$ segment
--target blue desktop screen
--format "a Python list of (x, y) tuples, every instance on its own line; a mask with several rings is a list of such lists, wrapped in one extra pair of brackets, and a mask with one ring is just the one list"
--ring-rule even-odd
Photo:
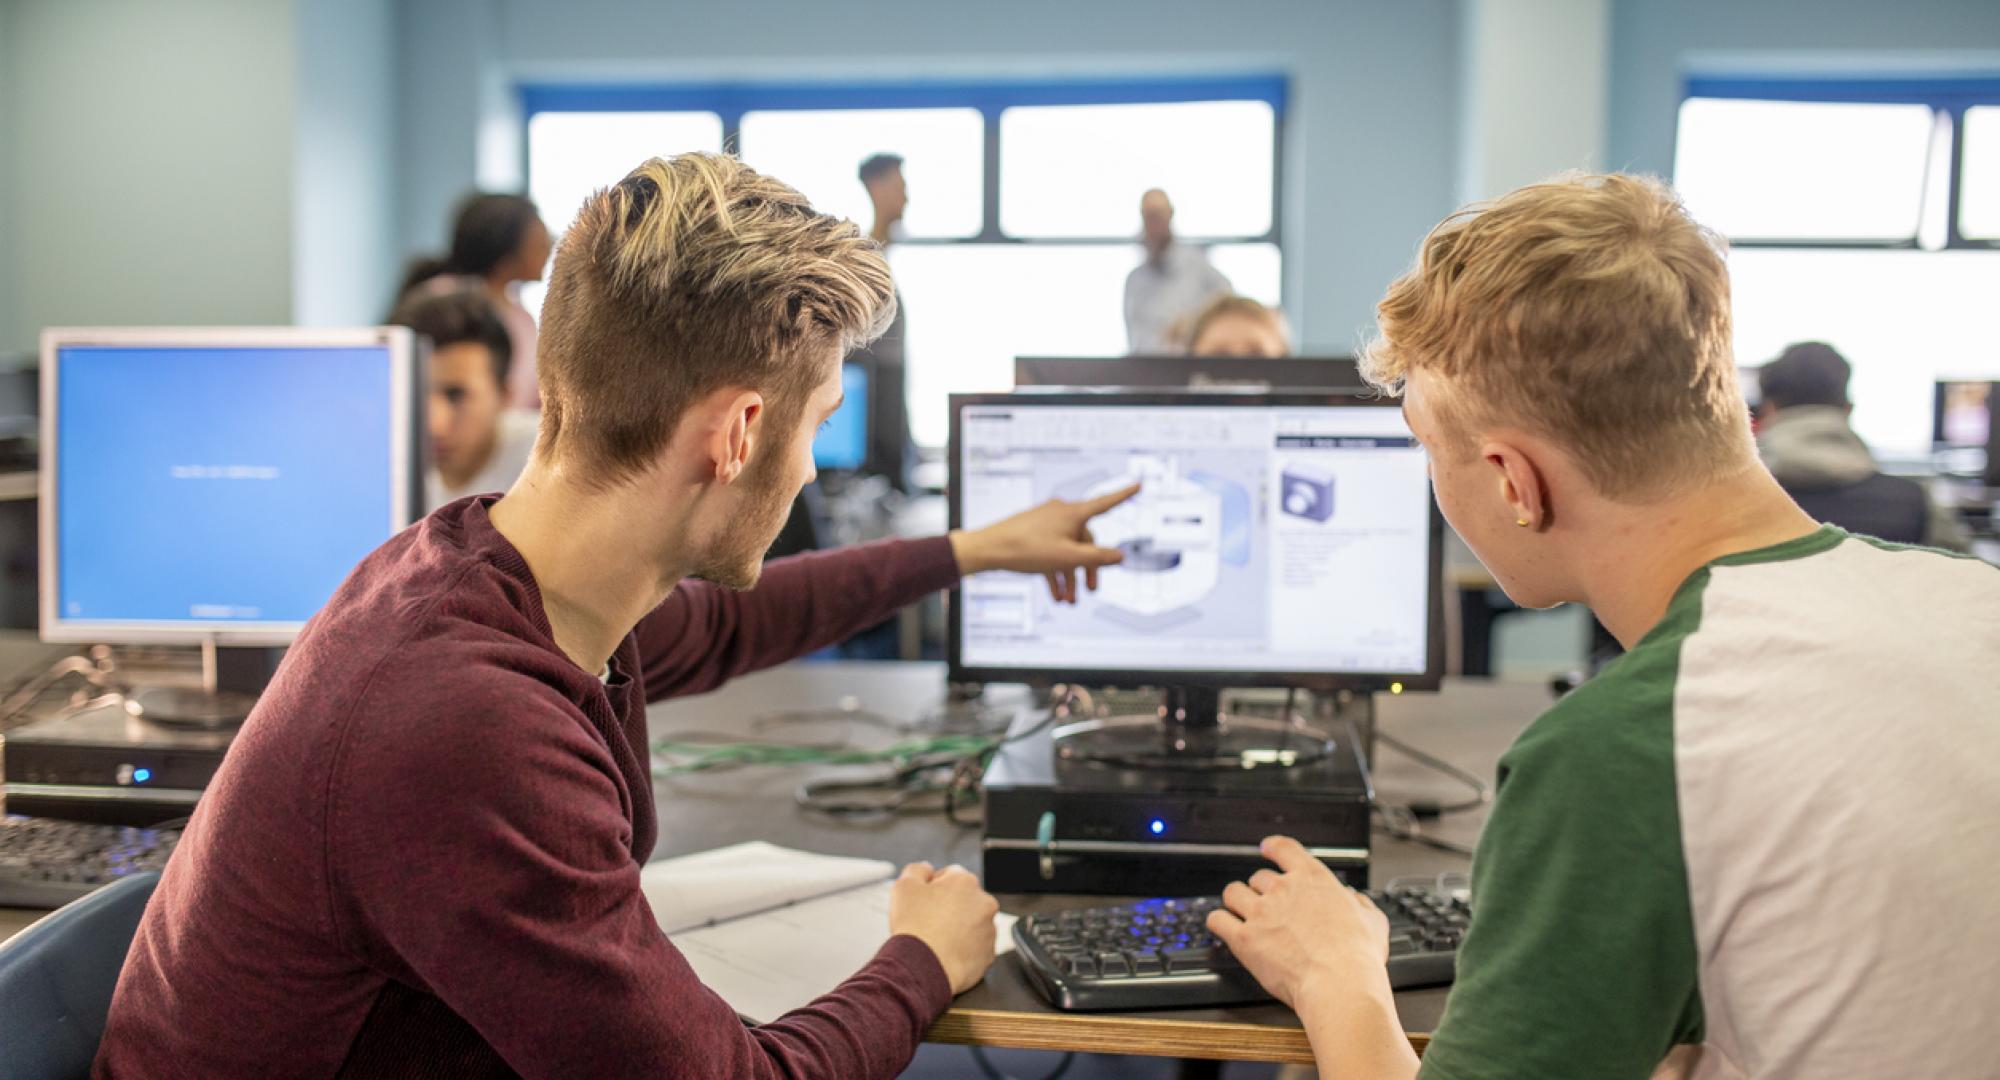
[(866, 456), (868, 419), (868, 376), (862, 365), (850, 363), (843, 366), (842, 375), (844, 401), (816, 436), (813, 449), (816, 469), (855, 470), (861, 467)]
[(66, 622), (302, 622), (319, 610), (358, 561), (390, 536), (396, 508), (392, 478), (392, 360), (388, 347), (171, 347), (70, 346), (57, 349), (57, 616)]

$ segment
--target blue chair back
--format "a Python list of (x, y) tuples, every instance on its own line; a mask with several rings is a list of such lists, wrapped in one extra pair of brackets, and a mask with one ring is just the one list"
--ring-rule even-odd
[(146, 905), (158, 881), (158, 873), (134, 874), (62, 907), (0, 945), (0, 1048), (0, 1080), (67, 1080), (87, 1077), (104, 1031), (113, 992)]

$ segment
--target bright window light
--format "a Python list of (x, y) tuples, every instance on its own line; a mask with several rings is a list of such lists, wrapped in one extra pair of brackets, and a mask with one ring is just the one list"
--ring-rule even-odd
[(1755, 367), (1776, 357), (1788, 343), (1821, 340), (1840, 351), (1854, 367), (1850, 390), (1855, 430), (1879, 454), (1894, 457), (1922, 456), (1931, 450), (1934, 381), (1938, 379), (2000, 379), (2000, 309), (1991, 300), (2000, 294), (2000, 257), (1981, 251), (1827, 251), (1792, 249), (1737, 249), (1730, 254), (1737, 363)]
[(1691, 98), (1681, 105), (1674, 181), (1695, 219), (1736, 239), (1909, 240), (1917, 235), (1932, 128), (1932, 109), (1922, 105), (1786, 102)]
[[(1020, 355), (1117, 356), (1127, 351), (1122, 305), (1125, 278), (1142, 256), (1133, 244), (1081, 245), (896, 245), (889, 255), (907, 315), (907, 390), (913, 438), (922, 446), (943, 446), (948, 436), (948, 395), (954, 392), (1006, 391), (1012, 388), (1013, 359)], [(1269, 304), (1278, 304), (1279, 252), (1273, 244), (1239, 244), (1210, 247), (1211, 260), (1244, 293)]]
[(1244, 237), (1264, 235), (1271, 227), (1276, 114), (1271, 105), (1257, 100), (1150, 104), (1014, 107), (1001, 113), (1000, 227), (1013, 237), (1111, 238), (1138, 235), (1140, 197), (1148, 188), (1163, 188), (1176, 206), (1175, 230), (1185, 237)]
[(689, 151), (719, 151), (722, 147), (722, 119), (714, 112), (543, 112), (535, 114), (528, 123), (528, 165), (529, 193), (554, 235), (565, 230), (586, 198), (599, 189), (616, 183), (636, 166), (651, 157), (669, 157)]
[(1986, 106), (1968, 109), (1965, 114), (1963, 140), (1963, 167), (1961, 187), (1960, 233), (1969, 238), (2000, 240), (2000, 107)]
[(981, 114), (972, 108), (891, 110), (762, 111), (746, 113), (741, 120), (740, 153), (747, 164), (800, 190), (820, 210), (857, 221), (865, 231), (872, 223), (872, 204), (856, 173), (862, 161), (880, 151), (901, 155), (910, 198), (904, 221), (904, 236), (923, 238), (957, 238), (974, 236), (980, 231), (983, 193), (984, 132)]

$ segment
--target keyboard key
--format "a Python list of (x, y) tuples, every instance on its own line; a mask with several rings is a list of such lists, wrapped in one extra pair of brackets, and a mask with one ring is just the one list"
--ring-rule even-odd
[(1209, 969), (1215, 954), (1214, 950), (1207, 948), (1176, 948), (1161, 951), (1170, 973), (1176, 973)]
[(1131, 966), (1125, 955), (1115, 952), (1105, 952), (1097, 954), (1096, 959), (1100, 975), (1104, 977), (1123, 976), (1130, 975), (1132, 971)]
[(1131, 959), (1133, 974), (1140, 976), (1146, 976), (1162, 974), (1165, 970), (1165, 965), (1158, 953), (1151, 951), (1133, 953)]

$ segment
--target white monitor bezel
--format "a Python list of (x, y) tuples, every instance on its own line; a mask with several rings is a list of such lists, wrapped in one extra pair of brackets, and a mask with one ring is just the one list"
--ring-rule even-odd
[(60, 615), (58, 599), (60, 560), (55, 529), (59, 513), (59, 350), (71, 347), (252, 348), (388, 348), (390, 363), (391, 397), (391, 504), (389, 532), (392, 536), (410, 523), (416, 347), (413, 332), (401, 327), (323, 328), (289, 327), (120, 327), (116, 328), (49, 328), (42, 331), (40, 360), (39, 591), (39, 637), (49, 643), (190, 644), (213, 642), (220, 645), (265, 646), (289, 644), (304, 626), (304, 621), (244, 621), (67, 619)]

